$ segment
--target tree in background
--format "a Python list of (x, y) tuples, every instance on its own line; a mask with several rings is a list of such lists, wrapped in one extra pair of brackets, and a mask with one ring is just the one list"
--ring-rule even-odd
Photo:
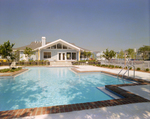
[(85, 50), (83, 53), (84, 58), (88, 57), (87, 56), (87, 52)]
[(122, 49), (117, 56), (117, 58), (122, 59), (124, 59), (124, 51)]
[(127, 57), (131, 59), (135, 59), (136, 57), (136, 52), (135, 54), (134, 49), (130, 49), (130, 48), (126, 50), (128, 54)]
[(106, 49), (106, 52), (102, 52), (105, 54), (102, 56), (108, 60), (110, 60), (117, 55), (116, 54), (113, 50), (108, 51), (110, 50)]
[(15, 50), (16, 61), (19, 61), (20, 59), (20, 51), (18, 49), (16, 52)]
[(95, 59), (95, 55), (96, 54), (92, 53), (92, 59), (95, 60), (96, 58)]
[(92, 54), (90, 51), (88, 52), (85, 51), (83, 52), (84, 58), (90, 58), (90, 57)]
[(3, 59), (4, 58), (8, 60), (8, 61), (11, 60), (12, 61), (16, 59), (16, 55), (12, 52), (13, 50), (12, 49), (15, 44), (10, 44), (9, 39), (6, 43), (5, 41), (3, 45), (0, 45), (0, 53)]
[(90, 51), (88, 52), (87, 53), (87, 57), (90, 58), (92, 54)]
[(23, 53), (25, 54), (25, 57), (27, 57), (27, 61), (28, 61), (30, 56), (33, 54), (34, 54), (34, 53), (31, 48), (27, 47), (26, 48)]
[(150, 51), (150, 46), (142, 46), (144, 47), (140, 47), (138, 50), (139, 53), (143, 53), (142, 54), (143, 61), (144, 60), (148, 58), (148, 54)]

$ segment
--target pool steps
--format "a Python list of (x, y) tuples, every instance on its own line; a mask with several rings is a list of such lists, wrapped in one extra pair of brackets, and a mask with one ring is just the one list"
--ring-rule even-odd
[(115, 99), (120, 99), (121, 97), (116, 95), (108, 90), (104, 87), (97, 87), (97, 88), (106, 94), (110, 96)]

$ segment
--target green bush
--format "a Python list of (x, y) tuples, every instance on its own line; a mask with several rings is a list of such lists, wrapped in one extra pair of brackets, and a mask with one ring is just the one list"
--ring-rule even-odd
[(130, 67), (129, 70), (132, 70), (132, 67)]
[(21, 68), (23, 67), (18, 67), (19, 70), (23, 69)]
[(149, 71), (149, 68), (148, 68), (146, 69), (145, 70), (145, 71)]
[(115, 66), (115, 68), (119, 68), (119, 66)]
[(102, 66), (101, 64), (101, 67), (105, 67), (104, 63)]
[(122, 68), (120, 65), (119, 68)]
[(1, 69), (0, 71), (1, 73), (8, 72), (10, 70), (8, 69)]
[(16, 71), (13, 69), (8, 70), (11, 72), (12, 72)]
[(77, 62), (83, 63), (87, 62), (85, 61), (87, 60), (81, 60)]
[(9, 71), (11, 72), (18, 71), (22, 69), (22, 67), (20, 67), (18, 68), (6, 69), (2, 69), (1, 68), (0, 73), (10, 72)]
[(139, 67), (137, 69), (138, 71), (141, 70)]
[(111, 68), (114, 68), (114, 65), (111, 65)]

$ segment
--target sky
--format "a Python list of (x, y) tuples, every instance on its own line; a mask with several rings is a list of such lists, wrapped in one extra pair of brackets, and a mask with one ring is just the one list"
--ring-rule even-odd
[(0, 0), (0, 45), (9, 40), (11, 43), (15, 43), (15, 47), (19, 47), (24, 46), (29, 44), (33, 41), (41, 41), (41, 37), (45, 35), (47, 42), (51, 42), (58, 39), (62, 39), (68, 42), (73, 43), (78, 46), (87, 49), (94, 51), (101, 51), (106, 49), (118, 51), (122, 49), (125, 50), (129, 48), (138, 48), (144, 45), (150, 45), (150, 0)]

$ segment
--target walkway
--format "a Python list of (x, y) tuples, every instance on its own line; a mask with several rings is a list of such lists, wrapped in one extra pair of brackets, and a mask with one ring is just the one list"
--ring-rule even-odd
[(33, 116), (21, 118), (17, 118), (20, 119), (150, 119), (150, 103), (135, 103), (133, 104), (129, 104), (117, 106), (111, 107), (106, 107), (94, 109), (85, 110), (79, 111), (75, 111), (66, 113), (50, 114), (41, 115), (37, 116)]
[[(112, 73), (118, 74), (121, 69), (114, 69), (116, 68), (112, 69), (107, 68), (92, 66), (86, 65), (84, 66), (79, 65), (75, 66), (76, 68), (76, 70), (83, 72), (98, 71), (106, 71)], [(150, 81), (150, 73), (142, 72), (138, 71), (135, 71), (135, 78), (138, 78)], [(130, 75), (128, 76), (133, 77), (133, 71), (131, 70), (130, 69), (129, 74)], [(122, 74), (127, 70), (124, 70), (120, 73)], [(126, 77), (128, 74), (128, 73), (126, 73)]]

